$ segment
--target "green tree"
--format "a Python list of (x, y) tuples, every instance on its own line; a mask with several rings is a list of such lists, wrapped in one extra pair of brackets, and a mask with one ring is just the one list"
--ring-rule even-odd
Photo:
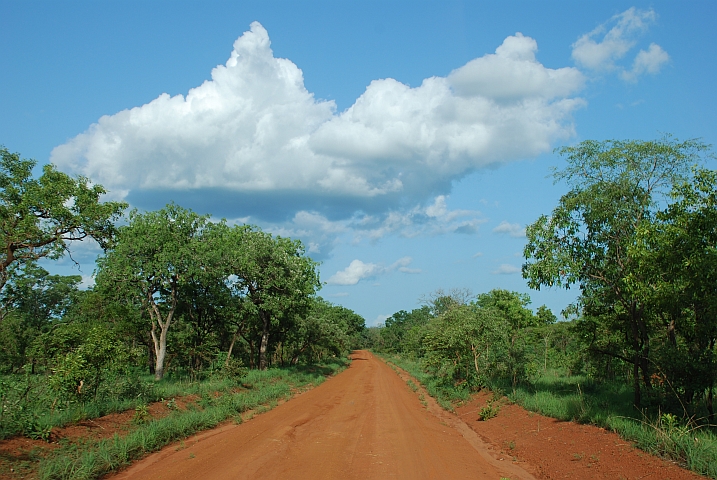
[[(668, 136), (656, 141), (585, 141), (573, 147), (563, 147), (557, 151), (567, 159), (567, 167), (554, 173), (556, 181), (565, 180), (571, 188), (560, 200), (550, 216), (543, 215), (527, 229), (528, 241), (524, 251), (523, 275), (530, 287), (538, 289), (542, 286), (568, 287), (577, 283), (581, 290), (580, 302), (584, 319), (583, 328), (592, 332), (593, 352), (619, 358), (633, 365), (634, 397), (635, 406), (641, 404), (640, 380), (649, 389), (651, 369), (649, 363), (651, 326), (646, 311), (646, 299), (641, 293), (646, 280), (637, 261), (630, 253), (640, 226), (653, 221), (658, 204), (672, 187), (686, 178), (691, 165), (699, 161), (707, 146), (696, 140), (681, 142)], [(619, 332), (620, 336), (603, 337), (597, 337), (602, 332)]]
[[(415, 309), (410, 312), (403, 310), (395, 313), (390, 317), (386, 319), (384, 327), (381, 329), (380, 334), (384, 348), (389, 351), (409, 353), (410, 352), (419, 354), (414, 347), (419, 347), (413, 342), (408, 342), (409, 338), (416, 336), (418, 330), (434, 317), (432, 313), (432, 307), (425, 305), (418, 309)], [(449, 302), (443, 302), (444, 297), (442, 296), (438, 299), (442, 306)]]
[(136, 210), (130, 213), (130, 223), (119, 229), (116, 243), (98, 263), (97, 283), (102, 291), (108, 294), (112, 292), (139, 301), (148, 314), (151, 324), (150, 332), (155, 360), (154, 374), (157, 380), (163, 379), (167, 349), (167, 336), (174, 319), (182, 286), (190, 278), (201, 263), (198, 259), (198, 247), (207, 218), (172, 203), (157, 211), (141, 213)]
[(489, 379), (500, 375), (506, 371), (507, 366), (506, 361), (509, 345), (509, 322), (497, 309), (479, 307), (475, 305), (462, 305), (450, 309), (442, 315), (434, 320), (426, 327), (427, 331), (424, 337), (425, 351), (425, 362), (429, 369), (437, 376), (452, 384), (466, 383), (471, 386), (484, 386)]
[(100, 202), (101, 196), (106, 193), (101, 185), (92, 184), (89, 179), (83, 177), (73, 178), (59, 171), (52, 165), (45, 165), (41, 176), (35, 180), (32, 175), (36, 160), (23, 159), (16, 153), (10, 153), (5, 147), (0, 147), (0, 292), (20, 265), (43, 258), (58, 259), (65, 253), (70, 242), (93, 237), (103, 248), (107, 247), (115, 231), (114, 223), (126, 208), (126, 204), (118, 202)]
[(512, 329), (515, 330), (533, 326), (538, 326), (540, 321), (532, 312), (528, 307), (531, 302), (529, 295), (502, 289), (494, 289), (487, 293), (479, 294), (476, 299), (475, 303), (482, 308), (492, 308), (501, 312), (510, 324)]
[(661, 328), (666, 333), (658, 344), (661, 353), (654, 360), (661, 374), (671, 385), (671, 390), (679, 394), (684, 404), (690, 404), (696, 395), (707, 392), (707, 404), (710, 420), (714, 417), (713, 394), (717, 372), (717, 354), (715, 347), (717, 340), (717, 170), (697, 169), (692, 180), (676, 186), (671, 193), (672, 203), (656, 214), (656, 221), (645, 225), (638, 231), (638, 240), (632, 252), (643, 267), (643, 273), (648, 279), (644, 294), (650, 297), (653, 310)]
[(250, 347), (254, 350), (255, 340), (258, 345), (258, 369), (266, 369), (269, 364), (269, 350), (272, 331), (278, 333), (286, 330), (285, 324), (293, 322), (295, 316), (305, 314), (311, 305), (311, 299), (321, 285), (315, 262), (305, 255), (305, 250), (300, 241), (271, 235), (252, 226), (245, 225), (232, 227), (217, 227), (213, 234), (213, 243), (227, 248), (215, 248), (220, 263), (225, 266), (226, 280), (236, 301), (241, 305), (240, 311), (247, 323), (244, 330), (250, 338)]
[[(28, 361), (27, 350), (36, 338), (50, 329), (53, 321), (61, 319), (77, 298), (81, 276), (68, 276), (52, 275), (34, 262), (27, 262), (6, 284), (0, 295), (1, 318), (9, 316), (8, 321), (0, 324), (3, 340), (0, 345), (0, 363), (6, 368), (17, 368), (22, 366)], [(32, 358), (32, 370), (34, 374), (35, 362)]]

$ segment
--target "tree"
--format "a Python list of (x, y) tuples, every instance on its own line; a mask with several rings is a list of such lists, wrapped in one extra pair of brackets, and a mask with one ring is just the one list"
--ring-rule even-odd
[(506, 363), (514, 388), (518, 381), (526, 377), (527, 359), (526, 361), (527, 340), (524, 330), (529, 327), (536, 327), (542, 325), (539, 317), (533, 315), (532, 311), (528, 307), (531, 302), (529, 295), (502, 289), (494, 289), (487, 293), (478, 295), (475, 304), (483, 309), (494, 310), (506, 320), (508, 328), (506, 333), (509, 337), (509, 347), (506, 353)]
[(671, 390), (679, 395), (683, 404), (690, 404), (696, 395), (707, 391), (707, 406), (711, 422), (714, 416), (713, 393), (717, 372), (717, 353), (714, 348), (717, 343), (717, 170), (696, 169), (692, 181), (677, 185), (670, 194), (673, 201), (656, 215), (656, 221), (645, 225), (638, 231), (638, 239), (632, 253), (639, 259), (648, 280), (644, 295), (649, 295), (660, 326), (666, 333), (658, 345), (661, 351), (655, 359), (662, 381), (670, 381)]
[[(308, 357), (309, 362), (315, 358), (320, 360), (326, 354), (337, 355), (345, 354), (360, 340), (359, 336), (365, 328), (364, 319), (352, 311), (341, 306), (333, 305), (320, 297), (314, 299), (310, 308), (306, 315), (300, 315), (296, 317), (295, 323), (286, 333), (282, 342), (286, 344), (291, 360), (291, 364), (296, 364), (301, 356)], [(282, 352), (284, 348), (282, 344)]]
[(473, 386), (484, 386), (489, 378), (499, 376), (506, 368), (506, 360), (509, 346), (509, 334), (510, 328), (507, 320), (498, 309), (490, 308), (482, 308), (475, 305), (461, 305), (450, 309), (442, 315), (431, 321), (424, 336), (425, 350), (425, 363), (436, 375), (453, 384), (466, 382)]
[[(225, 266), (226, 279), (237, 302), (241, 302), (241, 311), (248, 323), (245, 328), (248, 333), (254, 332), (258, 333), (258, 369), (267, 369), (269, 362), (268, 353), (272, 331), (277, 332), (284, 330), (281, 325), (287, 322), (292, 322), (295, 315), (305, 314), (310, 306), (312, 297), (321, 286), (315, 262), (305, 255), (305, 250), (300, 241), (271, 235), (249, 225), (231, 227), (218, 227), (214, 230), (212, 241), (227, 248), (213, 248), (218, 255), (217, 261)], [(254, 349), (254, 339), (249, 345)]]
[(68, 243), (89, 238), (95, 239), (103, 248), (108, 246), (115, 231), (114, 223), (126, 208), (126, 204), (119, 202), (101, 202), (99, 198), (107, 192), (101, 185), (92, 184), (89, 179), (83, 177), (73, 178), (59, 171), (52, 165), (45, 165), (41, 176), (35, 180), (32, 176), (32, 170), (36, 164), (35, 160), (21, 159), (18, 153), (10, 153), (5, 147), (0, 147), (0, 292), (19, 266), (43, 258), (58, 259), (68, 250)]
[[(630, 253), (640, 226), (653, 221), (658, 202), (665, 197), (670, 188), (686, 178), (691, 165), (699, 161), (707, 146), (695, 139), (682, 142), (667, 136), (657, 141), (585, 141), (573, 147), (563, 147), (557, 151), (567, 159), (567, 168), (553, 173), (556, 181), (565, 180), (572, 189), (562, 197), (550, 216), (543, 215), (527, 229), (528, 242), (524, 250), (523, 274), (531, 288), (538, 289), (542, 286), (568, 287), (577, 283), (581, 290), (580, 303), (585, 320), (584, 328), (593, 332), (591, 340), (594, 352), (619, 358), (633, 366), (634, 402), (638, 407), (641, 403), (640, 377), (646, 389), (650, 386), (649, 350), (651, 329), (642, 288), (646, 280), (638, 262)], [(602, 342), (597, 336), (601, 332), (619, 332), (621, 337)]]
[(129, 225), (120, 228), (116, 243), (98, 263), (97, 285), (107, 294), (114, 292), (138, 300), (149, 315), (151, 326), (150, 332), (155, 359), (154, 375), (157, 380), (163, 379), (165, 358), (167, 353), (167, 335), (177, 309), (181, 287), (192, 275), (201, 263), (197, 257), (198, 246), (207, 218), (172, 203), (158, 211), (141, 213), (136, 210), (131, 212)]
[(476, 299), (476, 304), (482, 308), (493, 308), (501, 312), (509, 322), (513, 330), (539, 325), (539, 321), (528, 307), (531, 302), (529, 295), (502, 289), (494, 289), (487, 293), (479, 294)]
[[(53, 321), (60, 320), (79, 294), (78, 287), (82, 280), (80, 276), (66, 276), (52, 275), (34, 262), (27, 262), (19, 272), (8, 281), (0, 296), (0, 318), (10, 317), (9, 321), (0, 324), (0, 333), (4, 338), (0, 350), (0, 362), (8, 367), (20, 367), (27, 362), (27, 350), (36, 338), (50, 329)], [(34, 374), (35, 362), (33, 358), (32, 369)]]
[[(415, 309), (410, 312), (403, 310), (395, 313), (390, 317), (386, 319), (384, 328), (381, 329), (380, 336), (383, 342), (383, 346), (389, 351), (402, 352), (412, 352), (417, 346), (414, 341), (409, 341), (412, 332), (428, 323), (435, 316), (431, 313), (436, 307), (425, 305), (418, 309)], [(448, 297), (440, 296), (437, 300), (441, 305), (445, 305), (449, 302), (440, 301)]]

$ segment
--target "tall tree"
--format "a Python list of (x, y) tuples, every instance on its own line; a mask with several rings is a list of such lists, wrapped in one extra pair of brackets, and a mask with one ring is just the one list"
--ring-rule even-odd
[[(530, 287), (580, 285), (582, 312), (591, 322), (593, 351), (620, 358), (633, 365), (634, 402), (638, 407), (641, 403), (640, 378), (647, 389), (650, 385), (650, 326), (646, 313), (646, 303), (640, 287), (645, 281), (637, 261), (630, 253), (640, 226), (653, 220), (658, 204), (672, 187), (687, 177), (690, 166), (698, 162), (708, 147), (697, 140), (680, 141), (668, 136), (656, 141), (585, 141), (573, 147), (563, 147), (557, 151), (567, 159), (567, 167), (554, 173), (556, 181), (565, 180), (572, 189), (562, 197), (550, 216), (543, 215), (527, 229), (528, 242), (524, 251), (526, 262), (523, 267), (523, 275)], [(595, 335), (600, 332), (619, 332), (622, 336), (603, 343)]]
[(315, 262), (305, 255), (305, 250), (300, 241), (281, 237), (275, 237), (254, 227), (246, 225), (223, 229), (217, 229), (216, 241), (228, 247), (222, 250), (224, 258), (223, 262), (226, 267), (227, 279), (238, 302), (242, 302), (243, 311), (249, 321), (255, 325), (248, 327), (258, 333), (258, 367), (265, 370), (268, 366), (268, 353), (272, 329), (279, 330), (282, 322), (292, 321), (294, 315), (306, 313), (311, 304), (311, 298), (321, 286)]
[(92, 238), (105, 248), (115, 232), (114, 223), (126, 208), (126, 204), (119, 202), (101, 202), (100, 197), (107, 192), (101, 185), (92, 184), (90, 180), (83, 177), (73, 178), (59, 171), (52, 165), (45, 165), (40, 178), (33, 178), (32, 171), (36, 164), (35, 160), (23, 159), (16, 153), (10, 153), (5, 147), (0, 147), (0, 292), (19, 265), (43, 258), (58, 259), (65, 253), (70, 242)]
[(141, 213), (136, 210), (131, 212), (129, 225), (120, 227), (116, 244), (98, 263), (97, 284), (106, 292), (115, 291), (119, 294), (137, 298), (149, 314), (151, 324), (150, 331), (155, 357), (155, 379), (160, 380), (164, 374), (164, 365), (167, 352), (167, 334), (173, 322), (178, 303), (181, 286), (190, 278), (201, 263), (198, 258), (198, 246), (207, 218), (172, 203), (157, 211)]
[(660, 327), (663, 331), (661, 346), (663, 353), (655, 360), (660, 372), (685, 404), (690, 404), (694, 396), (707, 391), (707, 406), (711, 422), (714, 416), (713, 393), (717, 376), (717, 233), (717, 170), (697, 169), (692, 180), (678, 185), (671, 193), (672, 203), (656, 214), (656, 221), (643, 226), (638, 233), (638, 240), (632, 252), (639, 259), (649, 283), (645, 287), (645, 294), (650, 296)]

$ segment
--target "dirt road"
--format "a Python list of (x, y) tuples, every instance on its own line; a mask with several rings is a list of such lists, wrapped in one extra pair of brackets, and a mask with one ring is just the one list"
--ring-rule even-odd
[(191, 438), (144, 459), (119, 475), (114, 479), (174, 479), (189, 480), (244, 479), (448, 479), (532, 479), (531, 475), (506, 459), (502, 461), (493, 457), (484, 444), (456, 417), (421, 403), (417, 394), (384, 363), (367, 351), (353, 354), (353, 362), (348, 370), (284, 404), (243, 424), (227, 426)]

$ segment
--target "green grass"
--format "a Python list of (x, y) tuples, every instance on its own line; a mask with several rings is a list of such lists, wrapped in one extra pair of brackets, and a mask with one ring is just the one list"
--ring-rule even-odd
[[(700, 427), (659, 412), (637, 411), (632, 405), (632, 389), (624, 384), (607, 382), (599, 383), (585, 376), (564, 376), (554, 370), (528, 384), (520, 384), (514, 388), (506, 383), (494, 382), (490, 387), (497, 396), (505, 392), (508, 398), (526, 409), (557, 419), (597, 425), (613, 431), (642, 450), (676, 462), (695, 472), (717, 479), (717, 435), (714, 427)], [(469, 398), (470, 392), (462, 386), (449, 386), (439, 383), (438, 379), (425, 372), (419, 360), (398, 355), (375, 353), (390, 364), (394, 364), (407, 372), (422, 384), (425, 389), (446, 410), (453, 411), (452, 403)]]
[[(549, 373), (530, 384), (519, 385), (506, 396), (527, 409), (558, 419), (596, 425), (614, 431), (644, 451), (675, 461), (689, 469), (712, 478), (717, 478), (717, 437), (713, 428), (706, 426), (700, 427), (689, 421), (682, 421), (675, 416), (656, 411), (637, 411), (632, 405), (632, 390), (627, 386), (612, 382), (597, 383), (586, 377), (580, 376), (567, 377)], [(500, 388), (500, 384), (493, 387)]]
[(167, 417), (138, 424), (125, 436), (118, 436), (108, 439), (66, 445), (52, 452), (51, 456), (41, 461), (39, 467), (39, 479), (86, 479), (95, 478), (125, 466), (131, 462), (172, 442), (184, 438), (199, 431), (211, 428), (232, 417), (241, 424), (240, 414), (249, 410), (267, 410), (277, 405), (278, 401), (290, 398), (292, 389), (321, 384), (327, 376), (338, 372), (347, 366), (347, 360), (336, 359), (320, 365), (274, 368), (264, 371), (250, 371), (241, 381), (248, 389), (236, 391), (235, 384), (219, 382), (168, 382), (157, 384), (156, 394), (171, 397), (192, 394), (199, 395), (198, 408), (184, 411), (174, 410)]
[(261, 384), (276, 375), (280, 371), (290, 371), (300, 369), (313, 369), (325, 375), (333, 368), (325, 365), (272, 369), (268, 371), (249, 371), (241, 377), (234, 377), (218, 375), (199, 380), (169, 375), (156, 383), (151, 375), (131, 375), (131, 381), (134, 385), (129, 395), (124, 396), (108, 393), (116, 389), (116, 384), (127, 383), (127, 378), (115, 378), (115, 385), (109, 382), (97, 398), (89, 397), (85, 399), (61, 399), (48, 387), (46, 375), (0, 375), (0, 440), (19, 434), (34, 438), (42, 438), (54, 427), (62, 427), (79, 421), (98, 418), (113, 413), (131, 410), (150, 403), (194, 394), (200, 396), (206, 403), (210, 392), (229, 392), (241, 385), (251, 385)]

